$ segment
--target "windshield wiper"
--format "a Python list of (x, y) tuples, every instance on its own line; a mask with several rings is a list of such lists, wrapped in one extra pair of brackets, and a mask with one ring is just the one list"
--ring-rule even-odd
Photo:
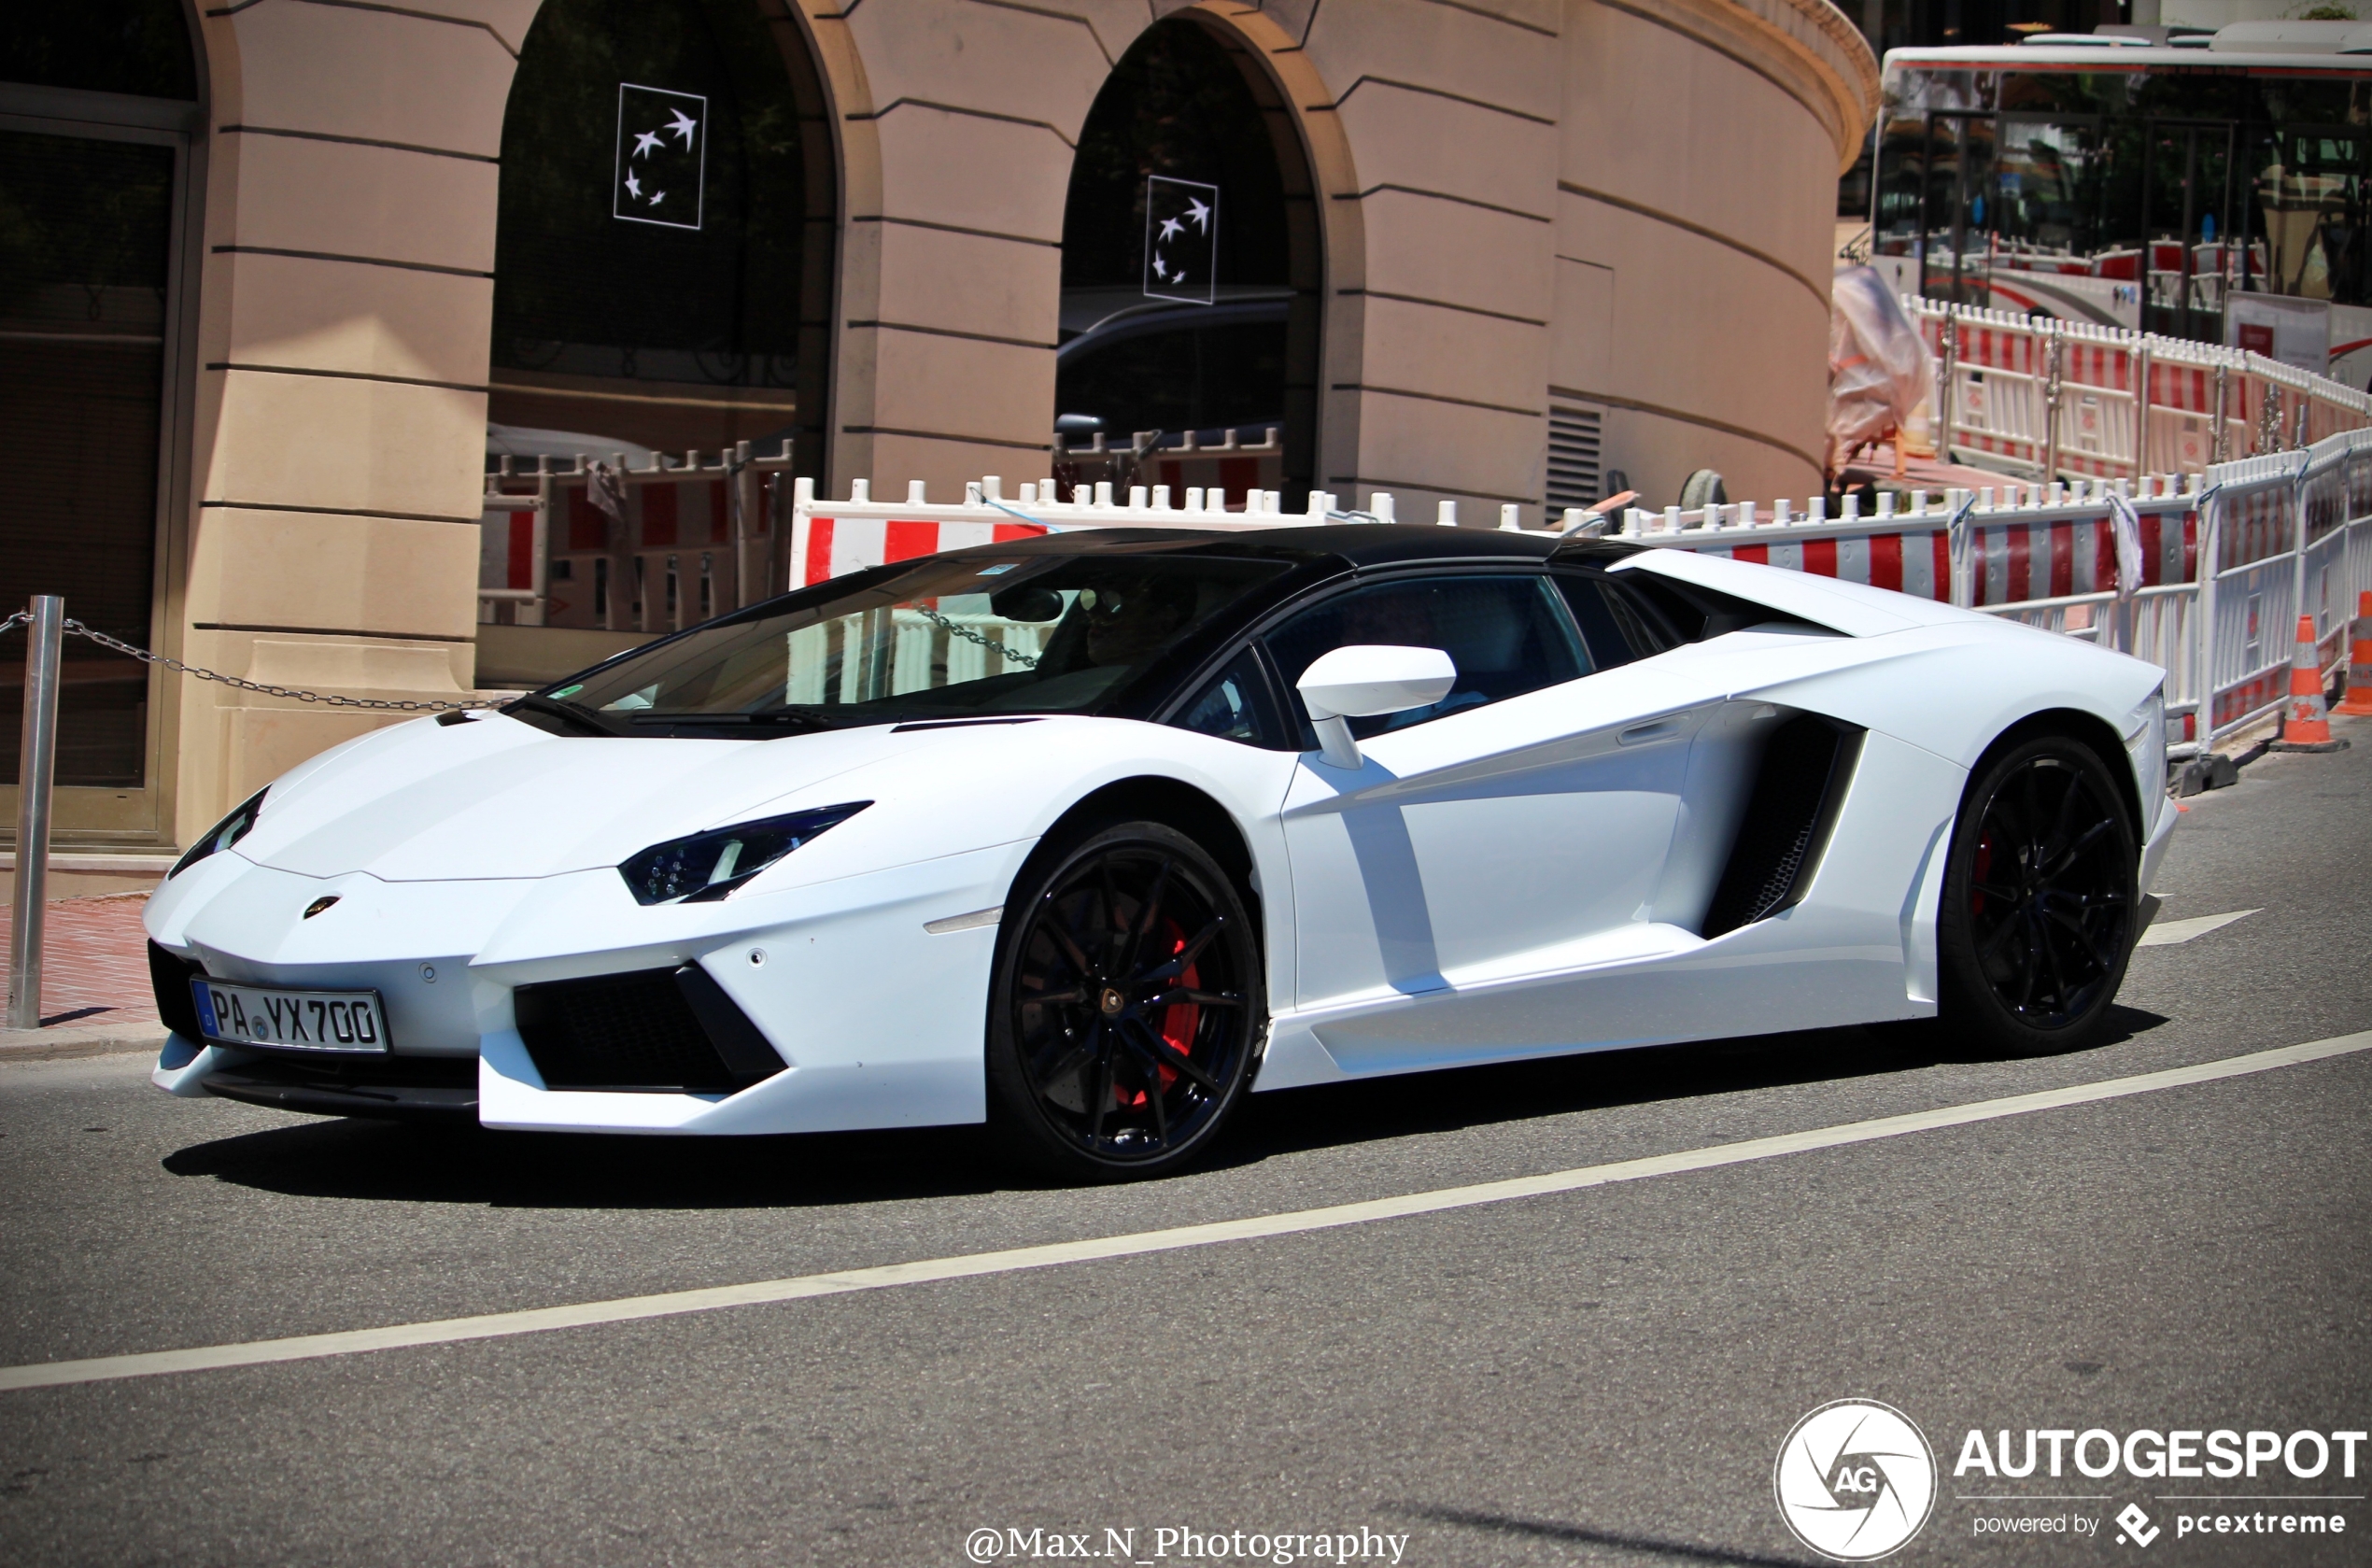
[(528, 693), (516, 699), (501, 710), (507, 713), (521, 709), (565, 725), (583, 734), (616, 739), (619, 732), (588, 711), (577, 705), (534, 693)]

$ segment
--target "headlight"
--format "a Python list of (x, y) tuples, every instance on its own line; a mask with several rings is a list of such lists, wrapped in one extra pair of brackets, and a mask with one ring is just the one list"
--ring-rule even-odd
[(256, 823), (268, 790), (268, 786), (237, 808), (207, 832), (174, 865), (166, 880), (170, 880), (214, 854), (230, 848), (248, 834)]
[(724, 897), (805, 842), (865, 809), (871, 801), (856, 801), (748, 822), (655, 845), (624, 861), (618, 869), (638, 903), (647, 905), (674, 901), (712, 901)]

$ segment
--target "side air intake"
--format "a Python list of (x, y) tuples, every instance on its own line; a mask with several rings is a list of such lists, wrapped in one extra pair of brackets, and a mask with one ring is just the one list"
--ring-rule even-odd
[(547, 1087), (552, 1089), (731, 1094), (783, 1070), (785, 1064), (762, 1034), (709, 974), (695, 963), (677, 967), (521, 986), (514, 996), (518, 1032)]
[(1858, 756), (1863, 730), (1808, 714), (1800, 714), (1778, 727), (1766, 744), (1737, 838), (1706, 915), (1702, 936), (1712, 939), (1790, 908), (1803, 897), (1817, 868)]

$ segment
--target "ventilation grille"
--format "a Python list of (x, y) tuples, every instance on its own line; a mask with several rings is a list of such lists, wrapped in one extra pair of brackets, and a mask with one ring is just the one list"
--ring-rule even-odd
[(205, 1042), (202, 1028), (189, 982), (205, 972), (200, 965), (178, 957), (151, 939), (147, 944), (148, 962), (159, 1018), (171, 1031), (196, 1044)]
[(544, 1082), (550, 1089), (730, 1094), (779, 1070), (785, 1065), (703, 969), (688, 966), (520, 987), (514, 997), (519, 1033)]
[(1549, 408), (1546, 504), (1552, 514), (1565, 508), (1588, 505), (1602, 498), (1602, 465), (1603, 412), (1552, 402)]
[(1707, 914), (1702, 934), (1709, 939), (1775, 914), (1798, 902), (1809, 885), (1858, 750), (1860, 730), (1848, 730), (1812, 715), (1800, 715), (1780, 726), (1768, 741), (1740, 830)]

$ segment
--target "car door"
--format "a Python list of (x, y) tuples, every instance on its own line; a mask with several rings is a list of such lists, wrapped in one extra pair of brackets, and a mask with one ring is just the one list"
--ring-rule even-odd
[(1514, 982), (1659, 941), (1654, 901), (1679, 816), (1688, 748), (1703, 710), (1665, 711), (1652, 681), (1598, 674), (1661, 645), (1646, 607), (1591, 577), (1502, 570), (1411, 573), (1362, 583), (1308, 608), (1268, 633), (1264, 642), (1288, 695), (1308, 663), (1335, 646), (1375, 643), (1441, 647), (1460, 672), (1450, 695), (1430, 709), (1353, 722), (1364, 765), (1356, 772), (1327, 765), (1308, 735), (1282, 811), (1296, 910), (1297, 1010), (1344, 1071), (1398, 1071), (1587, 1037), (1587, 1021), (1552, 1017), (1508, 1023), (1504, 1006), (1477, 1007)]

